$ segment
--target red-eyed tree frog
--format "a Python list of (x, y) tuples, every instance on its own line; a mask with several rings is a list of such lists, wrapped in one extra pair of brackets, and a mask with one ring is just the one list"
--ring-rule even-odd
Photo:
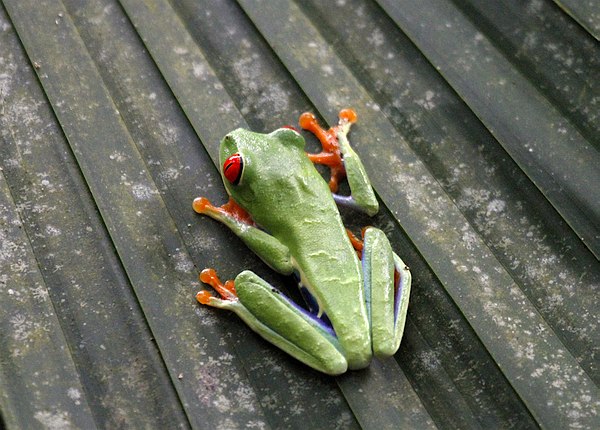
[[(340, 112), (338, 125), (328, 130), (322, 130), (313, 114), (305, 113), (300, 118), (300, 126), (314, 133), (322, 143), (323, 151), (317, 155), (304, 153), (305, 140), (294, 128), (284, 127), (264, 135), (239, 128), (225, 136), (220, 145), (221, 176), (231, 200), (221, 207), (215, 207), (205, 198), (194, 199), (193, 207), (196, 212), (207, 215), (226, 225), (274, 270), (283, 274), (296, 275), (300, 289), (307, 302), (307, 309), (296, 304), (253, 272), (244, 270), (233, 281), (221, 282), (213, 269), (205, 269), (200, 276), (201, 281), (210, 285), (218, 292), (219, 298), (205, 289), (195, 296), (200, 303), (233, 311), (262, 337), (304, 363), (324, 373), (335, 375), (368, 366), (372, 356), (387, 357), (397, 352), (404, 329), (411, 284), (410, 270), (392, 250), (389, 241), (381, 230), (371, 227), (364, 228), (362, 241), (344, 228), (336, 203), (352, 206), (372, 215), (378, 211), (378, 203), (362, 163), (348, 142), (347, 135), (356, 118), (354, 111), (347, 109)], [(330, 166), (331, 177), (328, 185), (312, 163)], [(337, 195), (338, 182), (346, 176), (352, 195)]]

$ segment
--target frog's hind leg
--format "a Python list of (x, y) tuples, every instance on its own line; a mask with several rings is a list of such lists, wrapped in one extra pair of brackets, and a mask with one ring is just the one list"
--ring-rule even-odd
[[(361, 160), (350, 145), (347, 136), (351, 126), (357, 119), (356, 113), (350, 109), (345, 109), (340, 112), (338, 125), (326, 130), (320, 126), (315, 116), (308, 112), (302, 114), (299, 121), (301, 127), (313, 133), (322, 144), (323, 150), (317, 154), (307, 154), (310, 160), (314, 163), (328, 166), (331, 171), (329, 186), (334, 198), (338, 204), (354, 207), (364, 211), (369, 215), (373, 215), (378, 212), (379, 205)], [(339, 183), (346, 176), (351, 192), (351, 196), (344, 196), (337, 194)]]
[(245, 271), (239, 274), (234, 281), (221, 283), (212, 269), (207, 269), (201, 273), (201, 280), (210, 285), (222, 296), (217, 298), (207, 291), (198, 292), (197, 299), (201, 303), (235, 312), (251, 329), (273, 344), (304, 363), (322, 372), (333, 375), (344, 373), (347, 369), (347, 362), (331, 329), (305, 310), (301, 308), (268, 283), (251, 271)]
[(349, 232), (352, 244), (361, 257), (363, 270), (365, 294), (371, 327), (373, 351), (378, 358), (392, 356), (397, 350), (403, 335), (411, 286), (411, 273), (399, 256), (393, 252), (386, 236), (381, 230), (373, 227), (368, 227), (363, 230), (363, 243)]

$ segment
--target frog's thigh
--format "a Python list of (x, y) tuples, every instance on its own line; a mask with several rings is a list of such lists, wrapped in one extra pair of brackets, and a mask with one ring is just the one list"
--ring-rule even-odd
[(275, 288), (251, 271), (244, 271), (235, 278), (235, 287), (239, 300), (239, 304), (234, 311), (256, 332), (264, 338), (299, 360), (320, 371), (330, 374), (341, 374), (347, 370), (347, 361), (336, 345), (338, 341), (308, 313), (294, 304)]
[[(374, 354), (379, 357), (387, 357), (392, 355), (397, 351), (403, 334), (410, 291), (411, 278), (408, 269), (399, 257), (392, 251), (389, 241), (383, 232), (376, 228), (371, 227), (366, 230), (364, 238), (363, 265), (365, 288), (365, 294), (370, 315), (373, 349)], [(395, 283), (395, 270), (399, 275)]]

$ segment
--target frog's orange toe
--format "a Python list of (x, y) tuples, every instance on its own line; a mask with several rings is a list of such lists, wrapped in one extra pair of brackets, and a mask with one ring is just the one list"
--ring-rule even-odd
[(193, 209), (198, 213), (206, 213), (209, 208), (213, 206), (212, 205), (208, 199), (204, 197), (199, 197), (193, 200)]
[(318, 123), (316, 118), (315, 115), (310, 112), (304, 112), (299, 118), (299, 125), (304, 129), (309, 130), (314, 127), (318, 127)]
[(356, 112), (352, 109), (346, 108), (348, 109), (344, 109), (339, 112), (339, 117), (341, 121), (346, 121), (350, 123), (355, 123), (357, 120), (357, 116)]
[(213, 296), (208, 291), (204, 290), (199, 292), (196, 295), (196, 300), (200, 303), (206, 305), (208, 305), (210, 301)]
[(207, 268), (203, 270), (202, 271), (199, 276), (200, 281), (209, 285), (213, 286), (213, 284), (220, 284), (220, 281), (217, 275), (215, 270), (211, 268)]

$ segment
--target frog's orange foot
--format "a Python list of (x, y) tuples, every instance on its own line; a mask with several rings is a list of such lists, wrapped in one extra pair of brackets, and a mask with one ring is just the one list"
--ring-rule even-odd
[(215, 206), (205, 197), (198, 197), (193, 202), (193, 209), (198, 213), (207, 215), (218, 220), (222, 217), (234, 218), (237, 220), (246, 224), (254, 226), (255, 224), (250, 214), (240, 206), (230, 197), (227, 203), (219, 207)]
[(197, 301), (203, 304), (213, 306), (224, 300), (225, 301), (237, 301), (238, 299), (233, 280), (229, 280), (224, 283), (221, 282), (214, 269), (208, 268), (202, 271), (199, 276), (200, 281), (209, 285), (220, 295), (220, 299), (216, 297), (206, 290), (201, 291), (196, 294)]
[(312, 113), (308, 112), (303, 113), (299, 119), (299, 123), (302, 128), (311, 132), (318, 138), (321, 143), (323, 150), (317, 154), (307, 154), (309, 158), (313, 163), (325, 165), (329, 167), (331, 172), (330, 174), (329, 187), (332, 192), (337, 192), (340, 181), (346, 177), (346, 173), (343, 162), (338, 140), (338, 133), (347, 133), (350, 124), (356, 122), (357, 116), (353, 110), (349, 109), (345, 109), (339, 112), (339, 121), (338, 125), (326, 130), (321, 127), (316, 118)]

